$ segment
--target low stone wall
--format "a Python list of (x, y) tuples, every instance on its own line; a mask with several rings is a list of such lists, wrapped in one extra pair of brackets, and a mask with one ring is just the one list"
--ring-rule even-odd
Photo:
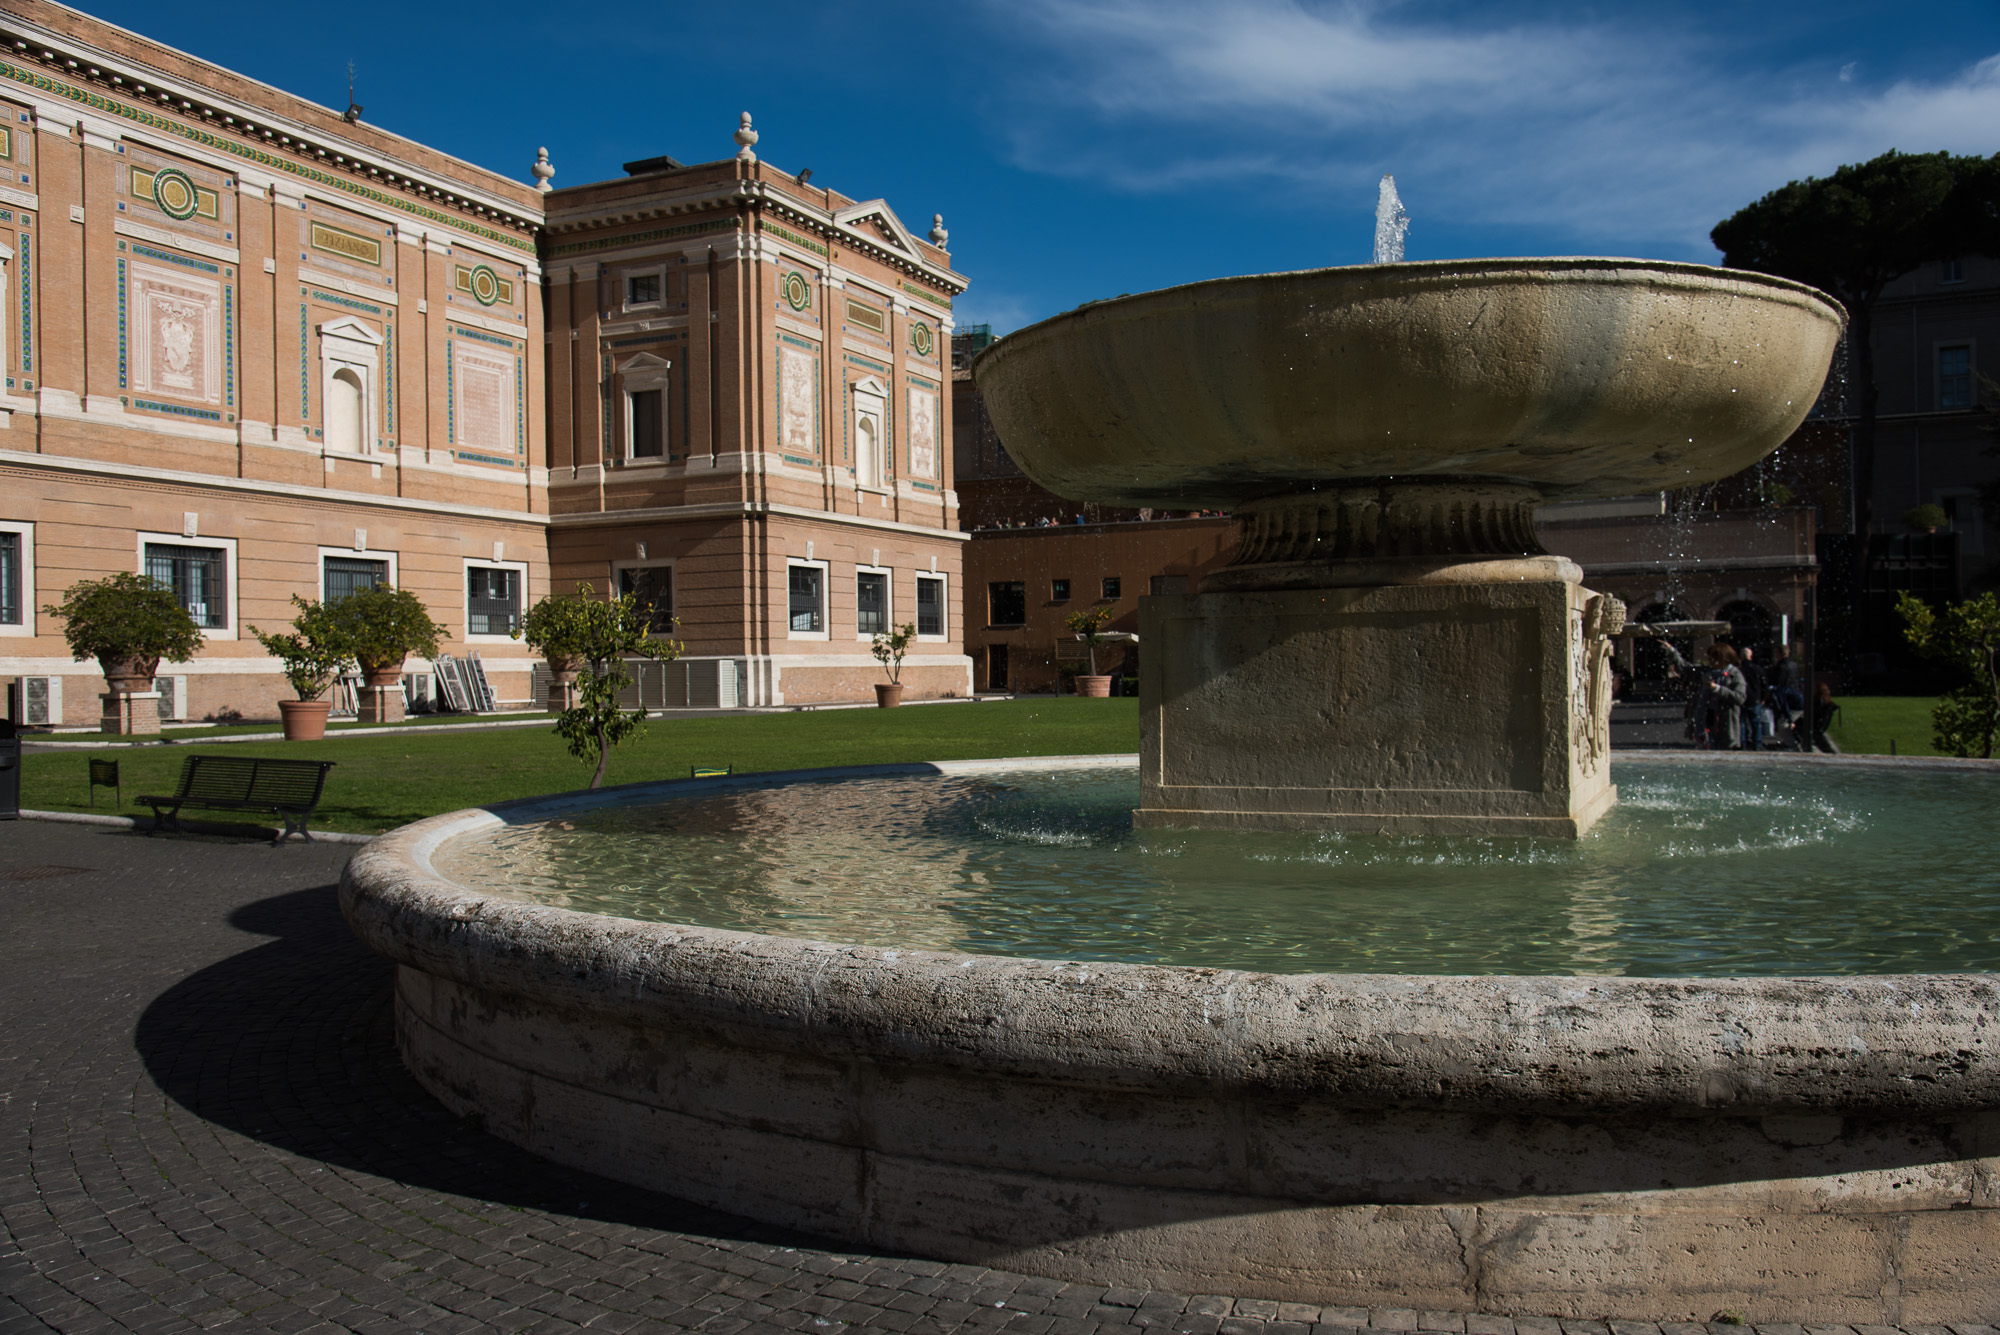
[[(1977, 1322), (2000, 1310), (2000, 1128), (1999, 977), (1978, 975), (1732, 980), (1256, 974), (1213, 969), (1065, 963), (866, 948), (600, 917), (530, 904), (441, 879), (429, 862), (439, 843), (501, 819), (477, 810), (440, 816), (376, 840), (349, 864), (341, 905), (362, 940), (397, 963), (398, 1043), (418, 1079), (450, 1108), (549, 1158), (674, 1195), (863, 1246), (1100, 1282), (1332, 1303), (1687, 1320), (1731, 1308), (1752, 1321)], [(573, 807), (566, 798), (495, 809), (513, 819), (537, 819)], [(599, 800), (654, 800), (676, 787), (657, 784)]]

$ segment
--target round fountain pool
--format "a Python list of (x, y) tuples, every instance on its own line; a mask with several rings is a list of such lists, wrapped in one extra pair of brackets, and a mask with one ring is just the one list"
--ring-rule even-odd
[(1623, 804), (1584, 841), (1551, 843), (1133, 831), (1130, 764), (984, 762), (653, 785), (451, 813), (383, 836), (350, 863), (341, 900), (354, 930), (397, 965), (398, 1043), (417, 1079), (449, 1107), (548, 1158), (852, 1244), (1107, 1283), (1329, 1303), (1653, 1319), (1925, 1322), (1982, 1321), (2000, 1302), (2000, 896), (1992, 767), (1850, 764), (1791, 758), (1619, 762)]
[(1139, 781), (1134, 767), (909, 775), (726, 789), (506, 825), (452, 841), (436, 858), (446, 877), (551, 906), (627, 918), (859, 944), (1033, 958), (1221, 967), (1262, 971), (1701, 976), (1996, 971), (2000, 955), (2000, 775), (1870, 770), (1772, 760), (1763, 764), (1620, 763), (1620, 805), (1583, 841), (1134, 830)]

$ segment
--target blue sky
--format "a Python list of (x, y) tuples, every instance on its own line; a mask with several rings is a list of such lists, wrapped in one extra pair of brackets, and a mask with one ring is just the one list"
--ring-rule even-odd
[(346, 61), (354, 60), (367, 121), (525, 181), (536, 146), (548, 146), (562, 186), (618, 175), (623, 161), (664, 153), (692, 162), (727, 156), (738, 112), (754, 113), (765, 159), (858, 198), (881, 196), (919, 233), (944, 214), (956, 267), (972, 281), (957, 316), (1004, 332), (1086, 300), (1214, 276), (1367, 261), (1377, 178), (1392, 171), (1411, 216), (1410, 259), (1592, 253), (1712, 261), (1712, 223), (1782, 182), (1895, 149), (2000, 152), (2000, 5), (1991, 0), (1935, 0), (1921, 7), (1839, 0), (1663, 0), (1647, 5), (1259, 0), (976, 0), (938, 3), (586, 6), (520, 4), (285, 6), (224, 0), (177, 8), (117, 0), (88, 12), (329, 106), (344, 105)]

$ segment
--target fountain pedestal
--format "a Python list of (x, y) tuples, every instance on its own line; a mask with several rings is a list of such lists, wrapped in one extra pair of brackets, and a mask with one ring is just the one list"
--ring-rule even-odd
[(1141, 600), (1141, 793), (1138, 826), (1327, 830), (1407, 834), (1580, 836), (1616, 801), (1608, 775), (1608, 636), (1622, 626), (1622, 605), (1584, 588), (1575, 563), (1540, 551), (1532, 529), (1533, 489), (1512, 486), (1394, 485), (1338, 488), (1241, 506), (1237, 564), (1208, 579), (1199, 595), (1153, 595)]

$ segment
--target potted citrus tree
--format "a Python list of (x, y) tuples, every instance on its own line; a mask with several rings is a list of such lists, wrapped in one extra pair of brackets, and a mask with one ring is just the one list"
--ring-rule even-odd
[(1080, 609), (1065, 615), (1065, 626), (1086, 647), (1089, 672), (1077, 674), (1074, 680), (1077, 695), (1085, 697), (1108, 697), (1111, 677), (1107, 674), (1098, 674), (1095, 656), (1096, 648), (1106, 641), (1105, 631), (1115, 614), (1111, 607), (1100, 604), (1087, 609)]
[(339, 674), (353, 661), (348, 632), (327, 604), (293, 595), (292, 601), (299, 610), (293, 621), (291, 634), (268, 634), (253, 625), (249, 628), (264, 650), (280, 661), (283, 672), (298, 698), (279, 702), (286, 740), (317, 740), (323, 738), (332, 702), (322, 698)]
[(599, 631), (600, 614), (585, 605), (597, 601), (583, 584), (571, 595), (547, 594), (528, 611), (511, 634), (542, 654), (554, 686), (550, 693), (549, 707), (558, 713), (577, 707), (577, 679), (585, 658)]
[(437, 655), (445, 630), (432, 620), (422, 601), (413, 593), (383, 583), (349, 594), (326, 606), (334, 625), (347, 637), (348, 648), (369, 685), (381, 687), (398, 684), (405, 659), (412, 654), (431, 659)]
[(900, 682), (900, 672), (903, 661), (917, 634), (914, 622), (892, 628), (892, 634), (875, 633), (870, 650), (888, 674), (889, 682), (875, 684), (878, 707), (885, 708), (900, 705), (904, 686)]
[(193, 657), (205, 639), (190, 613), (167, 585), (149, 577), (121, 571), (99, 580), (82, 580), (70, 586), (61, 603), (43, 607), (43, 612), (64, 620), (66, 641), (77, 662), (96, 658), (113, 694), (132, 694), (150, 691), (159, 661), (184, 662)]

